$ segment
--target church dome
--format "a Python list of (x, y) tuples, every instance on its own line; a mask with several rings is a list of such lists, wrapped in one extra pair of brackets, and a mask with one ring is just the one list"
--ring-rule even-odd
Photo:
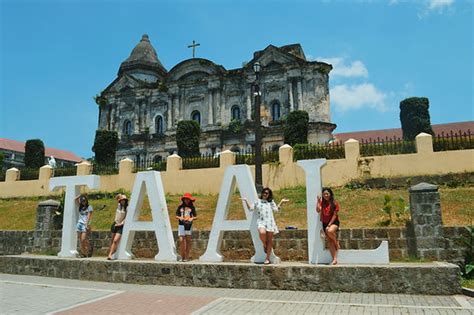
[(137, 69), (150, 71), (155, 72), (163, 76), (168, 72), (166, 70), (158, 58), (157, 54), (150, 42), (148, 35), (144, 34), (139, 42), (132, 51), (130, 55), (121, 65), (118, 74), (120, 75), (125, 72), (131, 70), (137, 70)]

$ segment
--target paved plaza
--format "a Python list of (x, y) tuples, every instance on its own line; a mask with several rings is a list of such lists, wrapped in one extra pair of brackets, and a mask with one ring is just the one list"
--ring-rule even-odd
[(390, 294), (307, 292), (298, 291), (227, 289), (163, 286), (97, 282), (30, 276), (0, 274), (0, 314), (7, 314), (474, 314), (474, 299), (462, 295), (442, 296)]

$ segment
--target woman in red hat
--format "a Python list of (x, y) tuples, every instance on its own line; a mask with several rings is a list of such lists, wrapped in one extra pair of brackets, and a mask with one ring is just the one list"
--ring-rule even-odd
[(181, 258), (183, 262), (189, 260), (191, 245), (192, 223), (197, 217), (196, 212), (193, 202), (196, 200), (190, 193), (185, 193), (181, 198), (182, 203), (179, 206), (176, 212), (176, 217), (179, 223), (178, 228), (178, 234), (180, 241), (180, 250)]
[(119, 194), (115, 197), (118, 202), (114, 222), (111, 227), (112, 236), (111, 239), (111, 243), (107, 260), (113, 259), (113, 255), (116, 251), (122, 235), (123, 231), (123, 227), (125, 219), (127, 212), (128, 202), (128, 198), (123, 194)]

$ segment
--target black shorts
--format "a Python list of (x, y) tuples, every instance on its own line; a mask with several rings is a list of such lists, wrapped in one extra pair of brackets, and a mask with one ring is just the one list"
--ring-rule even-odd
[(111, 226), (111, 232), (115, 234), (115, 233), (122, 234), (123, 232), (123, 225), (121, 226), (115, 226), (115, 221)]
[[(340, 224), (339, 220), (337, 220), (333, 222), (333, 224), (338, 226), (339, 229)], [(326, 231), (326, 229), (328, 225), (328, 224), (323, 223), (323, 230)]]

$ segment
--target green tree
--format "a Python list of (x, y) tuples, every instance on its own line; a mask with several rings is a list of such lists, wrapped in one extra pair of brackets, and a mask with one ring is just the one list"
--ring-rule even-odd
[(284, 143), (293, 146), (296, 144), (304, 144), (308, 143), (308, 134), (309, 116), (307, 112), (301, 110), (297, 110), (289, 113), (284, 128)]
[(400, 118), (403, 135), (404, 140), (414, 140), (417, 135), (422, 132), (434, 135), (431, 125), (429, 111), (429, 99), (425, 97), (412, 97), (405, 99), (400, 102)]
[(39, 168), (45, 165), (45, 152), (44, 143), (39, 139), (31, 139), (26, 141), (25, 146), (25, 156), (24, 160), (26, 168)]
[(3, 168), (4, 154), (3, 152), (0, 152), (0, 169)]
[(95, 154), (95, 161), (99, 164), (113, 164), (115, 161), (115, 157), (118, 144), (118, 135), (116, 131), (101, 130), (97, 130), (96, 133), (94, 143), (92, 150)]
[(199, 146), (199, 142), (201, 130), (199, 125), (196, 121), (192, 120), (184, 120), (177, 123), (176, 141), (178, 150), (178, 155), (182, 157), (187, 157), (196, 156), (200, 155)]

